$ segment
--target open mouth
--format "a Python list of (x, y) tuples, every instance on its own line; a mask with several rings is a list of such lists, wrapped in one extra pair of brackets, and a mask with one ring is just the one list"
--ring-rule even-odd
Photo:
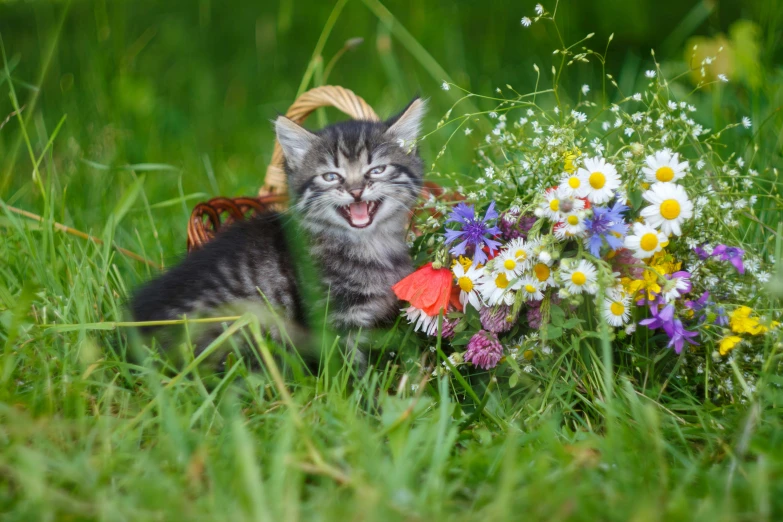
[(348, 222), (353, 228), (365, 228), (371, 224), (376, 213), (380, 205), (380, 201), (360, 201), (344, 206), (338, 207), (338, 211)]

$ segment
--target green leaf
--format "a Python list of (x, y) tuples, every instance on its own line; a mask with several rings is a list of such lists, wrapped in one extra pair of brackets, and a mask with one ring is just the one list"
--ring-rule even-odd
[(563, 328), (557, 326), (549, 325), (547, 329), (547, 336), (546, 336), (548, 340), (552, 340), (560, 338), (563, 334)]
[(555, 304), (552, 304), (550, 310), (550, 316), (551, 324), (555, 326), (562, 326), (564, 322), (565, 318), (565, 313), (563, 309), (559, 306)]
[(143, 186), (145, 179), (145, 175), (141, 175), (135, 180), (116, 204), (106, 223), (103, 233), (103, 237), (107, 237), (111, 227), (116, 227), (134, 204)]
[(583, 322), (584, 321), (576, 317), (572, 317), (565, 321), (561, 326), (565, 329), (569, 329), (573, 328), (577, 326)]
[(629, 190), (628, 195), (629, 200), (631, 204), (632, 210), (638, 211), (641, 207), (643, 202), (642, 193), (640, 190)]
[(472, 336), (472, 331), (468, 332), (462, 332), (458, 333), (454, 336), (450, 342), (451, 346), (459, 346), (466, 345), (469, 341)]

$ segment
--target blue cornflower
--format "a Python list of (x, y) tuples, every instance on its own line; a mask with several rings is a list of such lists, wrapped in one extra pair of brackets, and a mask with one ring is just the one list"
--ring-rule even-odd
[(469, 246), (474, 247), (474, 254), (473, 261), (475, 265), (486, 263), (487, 255), (482, 249), (484, 244), (491, 250), (497, 250), (501, 243), (486, 236), (498, 236), (501, 232), (497, 225), (490, 226), (490, 222), (498, 219), (498, 214), (494, 207), (494, 200), (488, 208), (483, 220), (477, 217), (473, 206), (462, 203), (455, 206), (446, 222), (458, 223), (462, 225), (461, 230), (454, 230), (446, 229), (445, 233), (447, 245), (458, 239), (464, 240), (449, 251), (455, 255), (464, 255)]
[(584, 222), (587, 228), (588, 236), (585, 240), (585, 244), (592, 255), (598, 257), (604, 242), (613, 250), (619, 250), (623, 245), (623, 240), (628, 230), (628, 226), (625, 222), (622, 214), (628, 210), (628, 206), (617, 200), (612, 207), (593, 207), (593, 218), (587, 218)]

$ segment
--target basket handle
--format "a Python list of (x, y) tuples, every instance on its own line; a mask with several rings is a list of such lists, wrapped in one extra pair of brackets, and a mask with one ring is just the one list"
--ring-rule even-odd
[[(379, 117), (369, 105), (360, 97), (350, 90), (337, 86), (322, 86), (309, 90), (298, 97), (286, 113), (286, 117), (298, 124), (302, 124), (308, 116), (321, 107), (335, 107), (354, 119), (374, 121), (379, 121)], [(283, 168), (284, 156), (280, 145), (276, 139), (271, 162), (267, 168), (264, 186), (259, 190), (259, 196), (286, 193), (286, 176)]]

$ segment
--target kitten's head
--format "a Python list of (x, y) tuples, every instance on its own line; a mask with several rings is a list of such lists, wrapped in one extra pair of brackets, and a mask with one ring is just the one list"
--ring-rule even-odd
[(296, 207), (308, 228), (322, 232), (350, 231), (361, 234), (374, 232), (391, 227), (401, 227), (418, 196), (422, 184), (423, 164), (416, 150), (409, 149), (418, 136), (426, 105), (425, 101), (416, 98), (401, 114), (384, 122), (376, 122), (352, 120), (332, 125), (317, 132), (311, 132), (282, 116), (275, 121), (277, 138), (283, 149), (289, 186), (295, 199)]

